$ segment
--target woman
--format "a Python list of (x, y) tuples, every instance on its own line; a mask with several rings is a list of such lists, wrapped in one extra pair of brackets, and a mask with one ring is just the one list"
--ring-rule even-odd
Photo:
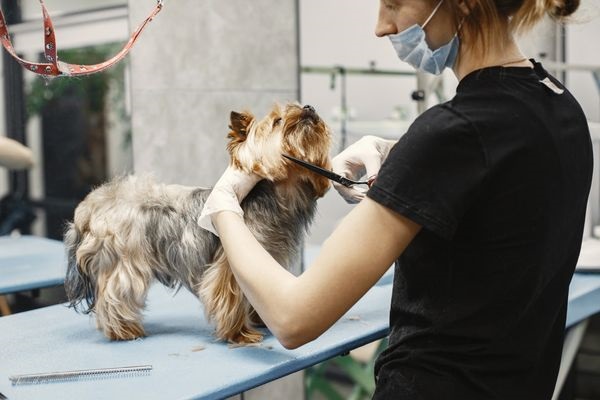
[(536, 62), (523, 56), (512, 37), (516, 30), (529, 28), (547, 14), (560, 20), (577, 10), (579, 0), (381, 0), (376, 35), (389, 37), (400, 58), (419, 69), (436, 74), (450, 66), (459, 80), (456, 96), (449, 102), (433, 107), (418, 117), (398, 144), (367, 136), (334, 158), (334, 170), (356, 179), (358, 174), (378, 175), (368, 194), (337, 187), (345, 198), (358, 204), (327, 239), (313, 265), (297, 278), (280, 268), (244, 225), (237, 203), (259, 179), (229, 168), (217, 185), (206, 209), (219, 233), (233, 271), (245, 294), (272, 332), (286, 348), (295, 348), (317, 337), (346, 312), (384, 273), (390, 264), (397, 259), (391, 309), (389, 346), (376, 361), (376, 399), (550, 399), (560, 362), (569, 283), (578, 257), (592, 170), (592, 155), (588, 127), (581, 108), (571, 94)]

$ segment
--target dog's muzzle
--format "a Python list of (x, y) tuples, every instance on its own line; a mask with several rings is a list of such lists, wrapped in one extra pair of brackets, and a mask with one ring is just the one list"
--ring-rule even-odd
[(319, 117), (316, 112), (315, 108), (310, 105), (304, 105), (301, 114), (301, 119), (308, 120), (309, 120), (314, 123), (318, 122), (319, 121)]

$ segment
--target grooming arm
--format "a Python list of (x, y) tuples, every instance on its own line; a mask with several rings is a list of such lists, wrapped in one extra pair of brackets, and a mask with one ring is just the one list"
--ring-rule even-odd
[(372, 287), (407, 246), (420, 229), (419, 225), (367, 198), (347, 215), (338, 227), (323, 245), (321, 253), (307, 271), (299, 277), (295, 277), (280, 266), (253, 236), (239, 215), (231, 212), (221, 212), (214, 215), (213, 221), (218, 231), (230, 265), (243, 291), (270, 330), (286, 348), (295, 348), (318, 337), (342, 316)]

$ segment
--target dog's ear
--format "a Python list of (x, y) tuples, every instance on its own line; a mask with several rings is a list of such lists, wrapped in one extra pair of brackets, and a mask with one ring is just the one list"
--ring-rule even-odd
[(239, 112), (232, 111), (230, 115), (230, 123), (229, 127), (231, 130), (227, 136), (234, 141), (241, 142), (245, 140), (247, 136), (247, 131), (250, 124), (254, 118), (254, 116), (247, 112), (237, 113)]

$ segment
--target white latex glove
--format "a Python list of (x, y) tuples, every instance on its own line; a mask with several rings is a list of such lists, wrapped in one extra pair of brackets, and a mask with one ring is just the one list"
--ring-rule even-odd
[(219, 236), (212, 222), (212, 216), (221, 211), (232, 211), (243, 217), (243, 211), (240, 205), (241, 202), (251, 190), (262, 178), (256, 174), (244, 172), (231, 166), (229, 166), (215, 185), (205, 203), (198, 221), (199, 226)]
[[(372, 135), (367, 135), (357, 141), (333, 158), (332, 163), (332, 167), (333, 171), (349, 179), (358, 180), (364, 176), (368, 180), (375, 177), (396, 141), (383, 139)], [(348, 203), (358, 203), (364, 198), (368, 188), (364, 185), (359, 185), (351, 187), (347, 187), (335, 182), (334, 181), (333, 186)]]

